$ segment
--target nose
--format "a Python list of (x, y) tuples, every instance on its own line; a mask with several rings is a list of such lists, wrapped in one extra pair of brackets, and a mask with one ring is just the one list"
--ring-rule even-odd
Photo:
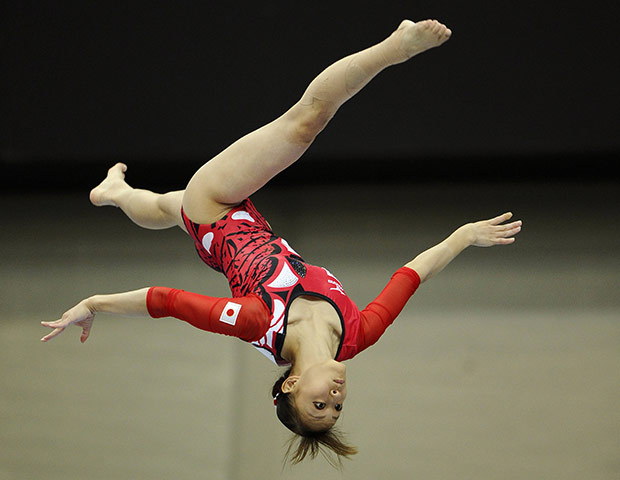
[(336, 389), (332, 389), (330, 392), (331, 395), (333, 396), (337, 396), (341, 395), (341, 394), (340, 390)]

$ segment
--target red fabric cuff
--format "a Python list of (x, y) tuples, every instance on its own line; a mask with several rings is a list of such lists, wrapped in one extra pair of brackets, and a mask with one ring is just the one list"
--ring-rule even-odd
[(403, 274), (410, 278), (412, 282), (411, 287), (413, 290), (415, 292), (421, 283), (421, 280), (418, 273), (414, 270), (408, 267), (404, 266), (397, 270), (392, 277), (393, 279), (396, 274)]
[(402, 267), (393, 274), (389, 282), (376, 299), (360, 312), (361, 318), (360, 340), (359, 341), (360, 351), (374, 344), (391, 324), (400, 313), (409, 299), (415, 292), (420, 284), (420, 277), (414, 270), (407, 267)]

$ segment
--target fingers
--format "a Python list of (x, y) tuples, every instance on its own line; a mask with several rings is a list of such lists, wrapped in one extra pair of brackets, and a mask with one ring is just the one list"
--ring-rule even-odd
[(504, 225), (504, 231), (510, 234), (514, 234), (519, 232), (521, 230), (522, 222), (522, 221), (518, 220), (520, 221), (516, 221), (509, 224)]
[(83, 344), (89, 336), (95, 314), (90, 310), (85, 302), (81, 302), (62, 315), (61, 319), (50, 322), (41, 322), (41, 325), (54, 329), (51, 333), (41, 339), (41, 341), (46, 342), (62, 333), (64, 329), (73, 324), (82, 328), (82, 333), (80, 339)]
[(488, 221), (489, 224), (493, 225), (497, 225), (502, 223), (508, 220), (513, 216), (512, 212), (507, 212), (503, 214), (489, 220)]
[(503, 214), (491, 219), (487, 221), (488, 224), (494, 226), (496, 232), (502, 237), (509, 237), (514, 235), (520, 231), (523, 221), (519, 220), (506, 224), (502, 223), (512, 218), (513, 215), (512, 212), (507, 212)]
[(514, 243), (515, 239), (514, 237), (509, 237), (511, 238), (499, 238), (494, 241), (494, 244), (497, 245), (507, 245), (513, 243)]
[(476, 246), (485, 247), (496, 245), (505, 245), (514, 243), (516, 234), (520, 232), (522, 224), (520, 220), (514, 221), (510, 223), (503, 223), (512, 218), (512, 212), (508, 212), (493, 218), (475, 223), (473, 226), (475, 232), (475, 239), (472, 244)]
[(515, 240), (514, 236), (521, 231), (522, 222), (520, 221), (511, 222), (510, 224), (500, 225), (496, 226), (496, 234), (495, 243), (499, 245), (503, 245), (513, 243)]
[(41, 339), (42, 342), (46, 342), (61, 334), (70, 323), (65, 320), (61, 319), (51, 322), (44, 322), (46, 321), (41, 322), (41, 325), (47, 327), (54, 329), (52, 332)]
[[(55, 329), (52, 332), (42, 338), (41, 337), (41, 342), (47, 342), (52, 339), (59, 335), (64, 331), (66, 327), (58, 327), (54, 328), (54, 324), (58, 322), (41, 322), (42, 325)], [(81, 343), (84, 343), (88, 338), (90, 334), (91, 325), (87, 325), (82, 328), (82, 333), (80, 339)]]
[(52, 339), (62, 333), (65, 329), (64, 327), (60, 327), (56, 328), (53, 327), (52, 324), (57, 322), (41, 322), (42, 325), (47, 327), (54, 328), (54, 330), (50, 333), (42, 338), (41, 337), (41, 342), (46, 342)]
[(82, 332), (80, 339), (81, 343), (84, 343), (88, 338), (89, 337), (92, 324), (88, 324), (84, 326), (83, 325)]

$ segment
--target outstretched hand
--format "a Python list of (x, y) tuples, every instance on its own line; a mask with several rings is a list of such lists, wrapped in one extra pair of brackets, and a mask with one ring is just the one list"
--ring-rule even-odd
[(512, 218), (512, 213), (508, 212), (494, 218), (465, 225), (469, 230), (469, 232), (472, 236), (471, 245), (482, 247), (487, 247), (497, 245), (505, 245), (513, 243), (515, 240), (514, 236), (520, 232), (522, 223), (520, 220), (509, 223), (502, 223)]
[(57, 336), (63, 332), (65, 328), (73, 324), (82, 327), (82, 333), (80, 339), (83, 344), (86, 341), (89, 335), (95, 315), (83, 301), (63, 314), (62, 318), (56, 321), (50, 322), (41, 322), (42, 325), (53, 329), (53, 331), (41, 339), (42, 342), (46, 342)]

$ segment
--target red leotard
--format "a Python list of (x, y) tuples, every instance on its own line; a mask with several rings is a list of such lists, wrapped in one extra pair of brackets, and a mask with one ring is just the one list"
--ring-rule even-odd
[(251, 200), (247, 199), (218, 221), (210, 225), (193, 223), (182, 211), (184, 223), (195, 244), (198, 254), (204, 262), (227, 277), (233, 295), (233, 299), (218, 299), (160, 287), (150, 289), (147, 299), (149, 311), (153, 317), (172, 316), (186, 320), (199, 328), (235, 336), (250, 342), (270, 359), (281, 366), (289, 363), (280, 356), (286, 333), (288, 310), (294, 299), (302, 295), (316, 296), (330, 303), (339, 315), (342, 328), (341, 341), (335, 358), (340, 361), (349, 359), (375, 342), (392, 322), (419, 285), (420, 280), (416, 272), (404, 267), (397, 271), (388, 285), (377, 299), (361, 312), (346, 294), (340, 282), (327, 269), (307, 264), (283, 239), (273, 234), (268, 223), (256, 209)]

